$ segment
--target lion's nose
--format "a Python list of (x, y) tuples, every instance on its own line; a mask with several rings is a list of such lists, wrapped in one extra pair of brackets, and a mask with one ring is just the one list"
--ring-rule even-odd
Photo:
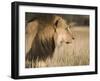
[(75, 40), (75, 37), (72, 37), (73, 40)]

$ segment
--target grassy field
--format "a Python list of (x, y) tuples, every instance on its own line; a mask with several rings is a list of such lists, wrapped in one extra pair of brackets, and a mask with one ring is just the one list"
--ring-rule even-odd
[(75, 40), (73, 40), (73, 42), (71, 44), (63, 45), (64, 46), (59, 48), (59, 49), (57, 48), (55, 49), (54, 56), (52, 59), (47, 59), (46, 63), (48, 66), (49, 67), (65, 66), (73, 66), (88, 65), (89, 63), (89, 58), (90, 60), (89, 55), (89, 27), (73, 27), (73, 28), (72, 30), (75, 36)]
[(49, 66), (75, 66), (84, 65), (88, 65), (89, 63), (89, 27), (74, 27), (72, 30), (75, 36), (75, 41), (74, 39), (72, 43), (67, 45), (62, 45), (64, 46), (59, 49), (56, 49), (55, 52), (53, 59), (50, 61), (47, 60), (48, 67)]

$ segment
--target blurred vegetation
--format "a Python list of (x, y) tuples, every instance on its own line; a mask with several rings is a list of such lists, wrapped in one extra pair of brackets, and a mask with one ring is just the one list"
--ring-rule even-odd
[[(88, 26), (89, 28), (89, 15), (80, 15), (66, 14), (56, 14), (62, 16), (66, 21), (68, 23), (72, 23), (76, 26)], [(34, 19), (34, 17), (38, 14), (45, 14), (43, 13), (30, 13), (28, 12), (25, 14), (26, 18), (25, 17), (26, 24), (30, 21)]]

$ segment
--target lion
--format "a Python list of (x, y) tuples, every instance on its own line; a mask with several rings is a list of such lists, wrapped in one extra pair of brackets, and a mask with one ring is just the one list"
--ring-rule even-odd
[[(38, 14), (40, 15), (36, 15), (36, 17), (34, 17), (31, 21), (30, 20), (26, 26), (26, 33), (25, 31), (26, 37), (26, 46), (25, 53), (26, 51), (25, 60), (26, 63), (31, 62), (30, 66), (31, 68), (34, 67), (38, 67), (47, 66), (46, 61), (46, 59), (50, 58), (51, 60), (52, 58), (56, 47), (57, 48), (62, 47), (63, 43), (70, 44), (74, 38), (73, 34), (69, 28), (69, 24), (68, 26), (66, 22), (62, 16), (51, 14)], [(28, 67), (29, 67), (29, 65), (25, 66)]]

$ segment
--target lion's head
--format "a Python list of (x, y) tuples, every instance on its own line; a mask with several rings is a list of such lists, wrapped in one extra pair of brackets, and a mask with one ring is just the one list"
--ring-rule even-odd
[(56, 16), (55, 21), (56, 19), (55, 23), (56, 31), (54, 37), (56, 46), (58, 46), (58, 47), (62, 45), (63, 43), (70, 44), (74, 38), (73, 34), (70, 29), (70, 25), (68, 25), (64, 19), (62, 17)]
[(26, 60), (31, 60), (29, 61), (33, 60), (36, 61), (37, 59), (39, 60), (43, 60), (45, 61), (48, 57), (52, 57), (53, 55), (53, 53), (56, 47), (58, 47), (62, 46), (63, 42), (64, 43), (68, 44), (71, 43), (74, 38), (71, 31), (70, 32), (69, 25), (66, 24), (66, 22), (61, 16), (48, 14), (49, 15), (40, 15), (34, 18), (36, 19), (28, 23), (26, 30), (26, 34), (28, 34), (28, 39), (25, 40), (30, 40), (31, 37), (31, 41), (28, 41), (27, 46), (29, 42), (29, 46), (30, 45), (28, 53), (26, 55)]

